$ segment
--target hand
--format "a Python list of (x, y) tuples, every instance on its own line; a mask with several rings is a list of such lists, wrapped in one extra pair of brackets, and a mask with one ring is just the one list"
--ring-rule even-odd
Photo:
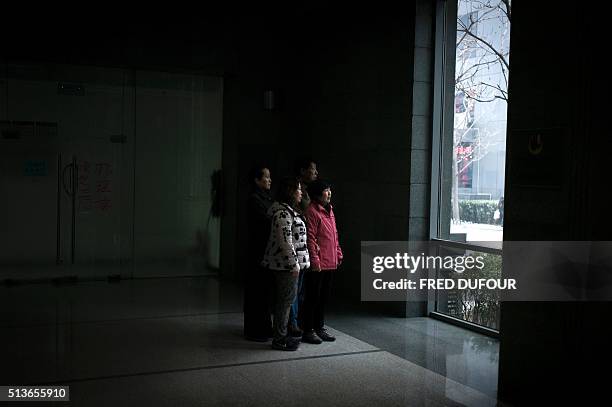
[(291, 271), (292, 275), (297, 277), (299, 275), (300, 269), (300, 268), (298, 264), (295, 264), (292, 270)]
[(319, 266), (317, 267), (312, 267), (311, 270), (316, 272), (320, 272), (321, 271), (321, 267)]

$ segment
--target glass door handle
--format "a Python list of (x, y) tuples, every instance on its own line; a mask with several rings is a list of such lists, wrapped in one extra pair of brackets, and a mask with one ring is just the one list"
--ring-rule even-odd
[(57, 192), (56, 190), (57, 200), (56, 205), (57, 209), (56, 218), (56, 265), (60, 265), (62, 263), (61, 252), (61, 191), (63, 179), (63, 171), (61, 171), (62, 165), (62, 157), (60, 152), (57, 159)]
[[(61, 177), (62, 181), (62, 186), (64, 191), (68, 196), (72, 196), (74, 191), (73, 192), (72, 185), (72, 179), (74, 175), (74, 167), (73, 163), (69, 163), (71, 164), (68, 164), (63, 168)], [(70, 178), (69, 182), (67, 185), (66, 179), (67, 171), (70, 170), (69, 176)]]
[[(76, 197), (78, 185), (78, 169), (76, 156), (72, 156), (72, 162), (64, 167), (61, 174), (61, 182), (64, 192), (71, 198), (71, 264), (74, 264), (76, 240)], [(59, 263), (59, 250), (58, 248), (57, 260)], [(59, 210), (59, 197), (58, 199), (58, 212)], [(58, 223), (59, 221), (59, 211), (58, 213)], [(59, 225), (58, 227), (58, 235), (59, 233)], [(68, 175), (68, 182), (67, 178)]]

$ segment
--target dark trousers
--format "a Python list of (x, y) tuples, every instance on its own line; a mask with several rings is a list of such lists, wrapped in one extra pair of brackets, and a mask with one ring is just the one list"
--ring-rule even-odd
[(271, 272), (265, 268), (257, 265), (250, 268), (245, 276), (244, 301), (244, 335), (248, 337), (257, 338), (270, 338), (272, 333), (271, 310), (271, 299), (273, 283)]
[(274, 275), (275, 287), (274, 315), (273, 324), (273, 337), (276, 342), (286, 337), (287, 333), (287, 326), (291, 305), (295, 300), (297, 293), (297, 285), (298, 277), (287, 271), (273, 271), (270, 273)]
[(303, 331), (316, 330), (323, 329), (325, 321), (324, 317), (325, 313), (325, 309), (330, 297), (333, 271), (322, 271), (318, 272), (309, 270), (304, 277), (304, 298), (301, 312), (300, 313)]

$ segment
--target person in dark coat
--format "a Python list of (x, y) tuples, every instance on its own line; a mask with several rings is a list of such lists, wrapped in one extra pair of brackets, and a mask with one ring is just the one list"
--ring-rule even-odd
[(248, 241), (247, 246), (248, 260), (245, 272), (244, 305), (244, 334), (247, 339), (260, 342), (267, 342), (272, 337), (271, 307), (271, 290), (273, 285), (269, 271), (261, 266), (261, 264), (270, 232), (270, 219), (268, 215), (268, 210), (274, 201), (270, 194), (271, 180), (270, 170), (264, 166), (256, 166), (251, 170), (249, 178), (252, 185), (252, 190), (247, 201), (247, 227)]

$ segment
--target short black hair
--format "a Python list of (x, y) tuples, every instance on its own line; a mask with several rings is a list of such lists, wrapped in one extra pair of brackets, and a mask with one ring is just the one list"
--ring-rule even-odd
[(316, 163), (317, 162), (310, 157), (303, 157), (295, 161), (294, 166), (294, 172), (296, 176), (302, 176), (301, 171), (309, 168), (309, 167), (311, 163)]
[(324, 190), (331, 188), (331, 184), (327, 181), (322, 179), (318, 179), (309, 184), (308, 189), (308, 193), (310, 197), (316, 199), (321, 197)]
[(269, 166), (263, 163), (257, 163), (253, 165), (252, 165), (249, 171), (248, 176), (248, 183), (252, 183), (254, 179), (261, 179), (263, 176), (263, 171), (264, 169), (268, 169), (269, 171), (270, 167)]
[(290, 176), (288, 177), (283, 177), (280, 182), (278, 188), (276, 196), (277, 201), (292, 204), (293, 195), (300, 185), (300, 181), (295, 177)]

